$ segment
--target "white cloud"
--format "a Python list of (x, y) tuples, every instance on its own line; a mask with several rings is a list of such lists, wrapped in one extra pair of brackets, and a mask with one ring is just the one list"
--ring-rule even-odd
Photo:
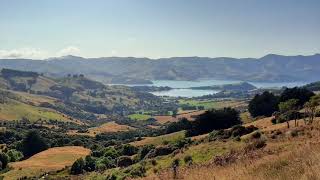
[(79, 55), (80, 53), (80, 49), (78, 47), (74, 46), (69, 46), (61, 50), (56, 54), (59, 56), (74, 55)]
[(40, 49), (34, 48), (19, 48), (21, 49), (4, 50), (0, 50), (0, 58), (6, 58), (10, 59), (19, 58), (24, 58), (41, 59), (45, 58), (49, 55), (48, 54), (47, 52)]

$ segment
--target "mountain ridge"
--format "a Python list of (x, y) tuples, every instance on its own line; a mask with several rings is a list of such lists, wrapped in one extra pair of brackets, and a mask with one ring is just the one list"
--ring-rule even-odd
[(0, 59), (0, 68), (9, 68), (13, 69), (35, 71), (53, 76), (64, 76), (69, 73), (74, 74), (84, 74), (91, 78), (105, 83), (140, 84), (147, 84), (154, 80), (196, 80), (204, 78), (249, 81), (281, 82), (288, 81), (314, 81), (319, 80), (315, 77), (320, 73), (320, 54), (316, 54), (308, 56), (296, 55), (298, 56), (286, 56), (273, 54), (269, 54), (259, 58), (239, 58), (219, 57), (215, 58), (203, 57), (177, 57), (153, 59), (148, 58), (126, 57), (113, 57), (91, 58), (86, 58), (75, 56), (66, 56), (55, 58), (51, 58), (42, 61), (31, 59)]

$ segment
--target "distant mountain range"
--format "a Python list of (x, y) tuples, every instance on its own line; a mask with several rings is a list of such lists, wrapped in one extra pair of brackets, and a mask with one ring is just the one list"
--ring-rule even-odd
[(56, 58), (52, 58), (45, 60), (19, 59), (0, 59), (0, 68), (8, 68), (20, 70), (34, 71), (52, 76), (65, 76), (69, 74), (83, 74), (86, 76), (105, 83), (142, 84), (150, 83), (151, 80), (187, 80), (210, 79), (236, 80), (247, 81), (281, 82), (298, 81), (316, 81), (320, 79), (320, 54), (308, 56), (286, 56), (270, 54), (260, 58), (243, 58), (239, 59), (224, 57), (215, 58), (199, 57), (177, 57), (156, 59), (127, 57), (113, 57), (91, 58), (85, 58), (73, 56), (67, 56)]

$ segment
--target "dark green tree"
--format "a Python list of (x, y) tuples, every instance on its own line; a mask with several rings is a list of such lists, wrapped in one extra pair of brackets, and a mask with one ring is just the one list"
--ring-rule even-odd
[(73, 164), (71, 168), (71, 174), (75, 175), (83, 173), (84, 168), (85, 164), (84, 160), (81, 158), (77, 160), (73, 163)]
[(45, 150), (48, 149), (48, 145), (45, 142), (43, 138), (41, 138), (41, 137), (37, 131), (29, 131), (26, 136), (23, 140), (21, 146), (21, 150), (23, 153), (25, 157), (29, 157), (37, 153)]
[(284, 102), (289, 100), (292, 99), (296, 99), (298, 100), (297, 105), (298, 106), (302, 107), (305, 103), (309, 101), (311, 97), (315, 95), (313, 92), (304, 88), (295, 87), (293, 88), (286, 88), (282, 93), (280, 96), (279, 100), (280, 102)]
[(214, 130), (225, 129), (229, 128), (235, 125), (241, 124), (242, 123), (239, 116), (239, 112), (237, 110), (230, 108), (223, 108), (225, 109), (220, 109), (216, 110), (216, 109), (209, 110), (202, 114), (197, 117), (192, 123), (192, 128), (187, 131), (186, 136), (193, 136), (208, 133)]
[(255, 95), (255, 96), (249, 103), (248, 109), (252, 117), (263, 116), (271, 116), (273, 112), (277, 111), (278, 109), (278, 105), (279, 101), (278, 100), (279, 98), (271, 93), (267, 91), (266, 90), (263, 94), (259, 95), (260, 94)]
[(122, 146), (120, 151), (122, 155), (125, 155), (130, 156), (136, 154), (137, 150), (138, 149), (134, 146), (129, 144), (126, 144)]
[(94, 159), (89, 155), (85, 157), (85, 164), (84, 169), (89, 172), (94, 171), (96, 168), (96, 163)]
[(4, 153), (0, 153), (0, 164), (1, 162), (0, 170), (3, 169), (5, 169), (6, 168), (9, 161), (9, 157)]

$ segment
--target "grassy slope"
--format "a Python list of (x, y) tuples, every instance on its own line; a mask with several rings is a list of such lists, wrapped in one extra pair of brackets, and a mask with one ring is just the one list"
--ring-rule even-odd
[(159, 145), (164, 143), (165, 141), (170, 142), (176, 141), (185, 137), (185, 131), (181, 131), (177, 132), (160, 136), (154, 137), (146, 137), (142, 140), (140, 141), (136, 141), (132, 143), (131, 144), (135, 146), (140, 146), (148, 144)]
[(43, 120), (47, 120), (51, 119), (53, 120), (70, 121), (67, 116), (63, 114), (51, 109), (34, 106), (27, 104), (14, 100), (9, 100), (8, 102), (4, 104), (0, 104), (0, 119), (3, 120), (20, 120), (25, 117), (31, 121), (35, 121), (39, 119), (40, 118)]
[(4, 174), (3, 173), (4, 179), (17, 179), (27, 175), (29, 177), (34, 176), (38, 176), (46, 172), (55, 171), (62, 169), (67, 166), (71, 166), (76, 159), (83, 157), (89, 154), (90, 150), (82, 147), (76, 146), (67, 146), (65, 147), (61, 147), (51, 148), (45, 151), (39, 153), (33, 156), (26, 160), (19, 162), (10, 163), (9, 166), (13, 169)]
[[(181, 153), (174, 156), (162, 157), (158, 157), (158, 165), (152, 168), (157, 168), (162, 169), (166, 167), (169, 168), (156, 174), (150, 171), (147, 177), (142, 179), (172, 179), (172, 170), (168, 167), (174, 158), (178, 158), (182, 159), (185, 155), (191, 155), (196, 165), (182, 167), (179, 171), (179, 178), (188, 180), (197, 179), (207, 180), (216, 179), (239, 179), (244, 180), (263, 179), (320, 179), (320, 174), (318, 170), (320, 167), (320, 146), (319, 142), (320, 138), (320, 126), (317, 122), (310, 126), (305, 126), (302, 120), (299, 121), (299, 127), (294, 127), (294, 121), (290, 122), (291, 128), (287, 129), (285, 123), (274, 125), (270, 124), (270, 117), (251, 123), (261, 128), (265, 138), (267, 138), (267, 145), (264, 149), (257, 150), (252, 153), (239, 156), (235, 163), (231, 163), (224, 166), (217, 166), (212, 163), (212, 158), (216, 155), (222, 154), (234, 149), (239, 149), (244, 146), (244, 142), (229, 141), (225, 142), (215, 142), (203, 143), (193, 146)], [(294, 137), (288, 134), (295, 129), (300, 131), (299, 135)], [(271, 138), (271, 134), (276, 130), (283, 132), (275, 138)], [(184, 166), (183, 161), (181, 166)]]
[(223, 101), (205, 100), (185, 100), (183, 99), (179, 101), (179, 104), (186, 104), (194, 106), (204, 106), (205, 109), (213, 109), (211, 108), (217, 109), (227, 107), (235, 107), (244, 105), (244, 102), (238, 101)]
[(135, 120), (146, 120), (152, 117), (150, 115), (142, 114), (131, 114), (127, 116), (130, 117), (128, 118)]
[(93, 137), (97, 135), (97, 134), (111, 132), (115, 132), (126, 131), (133, 130), (136, 128), (126, 125), (122, 125), (115, 123), (117, 122), (112, 121), (112, 122), (105, 123), (97, 127), (90, 128), (89, 127), (88, 132), (84, 133), (78, 133), (77, 130), (71, 130), (66, 134), (71, 135), (82, 135), (89, 136)]

